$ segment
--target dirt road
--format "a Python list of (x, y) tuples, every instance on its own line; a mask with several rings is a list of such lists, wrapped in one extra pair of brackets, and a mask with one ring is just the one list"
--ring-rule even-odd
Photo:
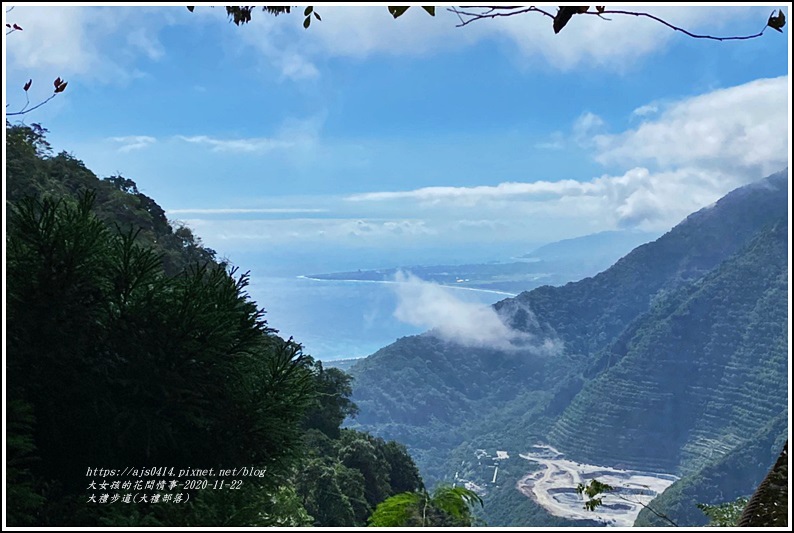
[[(577, 463), (566, 459), (559, 451), (550, 446), (537, 445), (528, 453), (520, 454), (521, 458), (540, 464), (542, 468), (525, 476), (518, 481), (517, 487), (522, 493), (531, 498), (553, 515), (575, 520), (598, 520), (612, 526), (631, 526), (642, 508), (642, 504), (647, 504), (658, 494), (666, 489), (676, 478), (670, 475), (645, 472), (621, 470), (608, 467)], [(585, 484), (595, 478), (618, 489), (603, 498), (603, 505), (592, 511), (584, 509), (584, 497), (576, 493), (576, 488), (579, 483)]]

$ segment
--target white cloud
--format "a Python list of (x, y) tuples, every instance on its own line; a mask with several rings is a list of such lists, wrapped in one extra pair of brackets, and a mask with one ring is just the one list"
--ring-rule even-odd
[(250, 137), (226, 139), (207, 135), (177, 135), (176, 139), (186, 142), (210, 147), (212, 152), (262, 154), (278, 150), (288, 150), (300, 152), (301, 157), (310, 156), (310, 151), (319, 141), (320, 132), (325, 118), (323, 113), (306, 119), (289, 118), (282, 122), (274, 135), (266, 137)]
[(572, 129), (574, 140), (578, 143), (587, 145), (590, 144), (592, 137), (597, 134), (602, 132), (605, 126), (605, 123), (603, 119), (594, 113), (588, 111), (579, 116), (574, 123)]
[(166, 211), (169, 214), (178, 215), (193, 214), (197, 215), (208, 214), (296, 214), (323, 213), (329, 211), (326, 209), (300, 208), (184, 208), (182, 209), (174, 209)]
[(657, 114), (659, 110), (657, 105), (651, 104), (647, 104), (637, 108), (632, 111), (632, 116), (643, 117), (653, 114)]
[[(367, 219), (321, 218), (237, 219), (193, 218), (184, 221), (197, 230), (205, 241), (218, 248), (226, 249), (247, 248), (253, 243), (255, 248), (265, 245), (300, 244), (305, 245), (334, 243), (347, 246), (357, 246), (388, 247), (399, 241), (410, 241), (416, 243), (437, 239), (439, 231), (425, 220), (399, 219)], [(174, 214), (175, 210), (167, 213)]]
[(143, 75), (136, 61), (142, 56), (149, 60), (159, 60), (166, 52), (159, 40), (159, 33), (165, 27), (174, 23), (174, 10), (155, 7), (137, 7), (18, 6), (8, 16), (9, 20), (17, 23), (25, 29), (8, 37), (7, 50), (9, 65), (18, 70), (24, 70), (26, 76), (37, 78), (59, 76), (65, 79), (78, 75), (84, 81), (107, 84), (123, 84)]
[(636, 128), (616, 135), (603, 134), (595, 137), (599, 150), (596, 160), (604, 164), (627, 165), (652, 164), (664, 169), (691, 167), (721, 171), (730, 174), (740, 174), (745, 178), (755, 179), (783, 168), (788, 163), (788, 124), (789, 110), (788, 76), (757, 80), (738, 86), (719, 90), (670, 104), (652, 121), (647, 121)]
[[(659, 53), (673, 40), (688, 38), (653, 20), (613, 14), (608, 22), (591, 15), (576, 15), (561, 35), (554, 35), (549, 19), (538, 12), (475, 22), (461, 28), (459, 18), (440, 6), (433, 18), (416, 6), (397, 20), (390, 16), (385, 5), (377, 6), (317, 6), (324, 20), (314, 22), (309, 30), (302, 29), (300, 12), (273, 18), (257, 9), (251, 23), (222, 32), (230, 53), (246, 54), (249, 47), (259, 52), (266, 65), (277, 72), (279, 78), (300, 81), (312, 80), (320, 76), (319, 64), (327, 57), (365, 58), (375, 55), (428, 55), (451, 49), (461, 49), (482, 41), (508, 42), (519, 52), (512, 54), (518, 64), (545, 63), (556, 69), (592, 68), (624, 72), (640, 59)], [(164, 28), (184, 22), (190, 15), (189, 23), (196, 27), (211, 24), (218, 31), (228, 25), (223, 9), (202, 8), (189, 15), (181, 5), (166, 7), (147, 6), (103, 7), (18, 6), (11, 18), (25, 29), (8, 37), (10, 64), (30, 75), (48, 76), (54, 71), (66, 79), (74, 75), (93, 82), (119, 84), (144, 75), (136, 62), (142, 57), (156, 62), (168, 52), (159, 39)], [(729, 23), (736, 21), (766, 20), (768, 9), (763, 7), (705, 6), (643, 7), (636, 10), (649, 12), (690, 30), (717, 33)]]
[(531, 227), (531, 221), (548, 226), (559, 219), (593, 218), (605, 227), (637, 227), (650, 230), (667, 229), (695, 210), (715, 200), (733, 188), (742, 184), (742, 180), (733, 175), (690, 169), (652, 173), (647, 168), (637, 167), (619, 175), (606, 175), (586, 181), (567, 180), (524, 183), (504, 183), (494, 186), (462, 187), (431, 187), (407, 191), (364, 193), (347, 197), (350, 202), (399, 202), (432, 206), (436, 209), (477, 208), (477, 214), (515, 213), (521, 215)]
[(53, 67), (61, 69), (70, 68), (62, 75), (68, 75), (73, 72), (83, 73), (96, 63), (96, 47), (90, 43), (86, 30), (87, 22), (84, 11), (79, 8), (69, 7), (61, 7), (35, 8), (20, 6), (8, 15), (10, 19), (25, 29), (9, 37), (7, 50), (9, 61), (21, 67), (30, 68)]
[(398, 303), (394, 315), (400, 321), (419, 327), (432, 329), (429, 333), (446, 341), (470, 347), (481, 347), (508, 350), (522, 349), (549, 354), (557, 353), (560, 347), (559, 343), (549, 339), (540, 339), (531, 334), (511, 328), (493, 307), (464, 301), (454, 296), (453, 290), (437, 284), (424, 281), (409, 273), (397, 272), (395, 279), (395, 289), (398, 296)]
[[(476, 207), (477, 218), (494, 218), (496, 213), (522, 213), (526, 219), (552, 226), (558, 219), (588, 217), (602, 227), (636, 227), (648, 230), (665, 230), (692, 212), (716, 200), (734, 188), (762, 178), (788, 165), (788, 77), (756, 81), (665, 104), (654, 118), (620, 134), (594, 133), (603, 131), (606, 123), (590, 111), (582, 114), (572, 126), (572, 138), (590, 146), (597, 161), (631, 170), (581, 181), (576, 180), (511, 182), (471, 187), (427, 187), (404, 191), (382, 191), (357, 194), (346, 197), (350, 203), (388, 203), (445, 210)], [(650, 103), (643, 113), (652, 111)]]
[(336, 56), (366, 57), (377, 54), (400, 55), (421, 55), (473, 43), (478, 40), (479, 30), (469, 31), (454, 27), (458, 21), (456, 17), (441, 6), (436, 11), (436, 16), (432, 17), (418, 7), (409, 10), (397, 20), (393, 19), (385, 6), (357, 7), (327, 7), (322, 9), (323, 22), (312, 25), (312, 39), (316, 47), (315, 51), (321, 51)]
[(153, 32), (151, 28), (147, 25), (132, 30), (127, 36), (127, 43), (129, 47), (135, 48), (141, 51), (151, 60), (158, 60), (165, 55), (165, 49), (159, 41), (157, 37)]
[(431, 17), (418, 7), (410, 10), (395, 21), (384, 6), (315, 6), (323, 21), (313, 20), (311, 27), (305, 31), (301, 25), (302, 15), (299, 9), (293, 14), (274, 17), (257, 11), (250, 22), (231, 35), (232, 43), (241, 43), (258, 51), (267, 68), (274, 70), (279, 78), (300, 81), (317, 79), (321, 74), (316, 64), (328, 57), (344, 57), (363, 58), (375, 55), (419, 55), (462, 46), (477, 41), (480, 30), (460, 31), (455, 26), (456, 20), (442, 8), (437, 9), (437, 17)]
[[(256, 9), (250, 22), (226, 34), (230, 49), (241, 55), (248, 55), (250, 47), (260, 54), (265, 70), (275, 70), (279, 79), (289, 79), (295, 81), (313, 80), (319, 77), (319, 71), (307, 52), (308, 34), (300, 25), (297, 13), (275, 17)], [(207, 10), (199, 10), (206, 14)]]
[[(266, 245), (332, 246), (386, 250), (441, 246), (479, 248), (495, 245), (522, 247), (526, 243), (566, 238), (615, 228), (636, 228), (653, 231), (667, 230), (692, 212), (719, 199), (730, 190), (763, 177), (788, 165), (788, 78), (766, 79), (677, 101), (647, 103), (659, 108), (656, 114), (643, 116), (644, 123), (631, 123), (631, 110), (624, 119), (633, 127), (614, 134), (603, 134), (604, 120), (592, 113), (583, 113), (570, 130), (591, 136), (591, 156), (614, 167), (601, 175), (583, 179), (545, 180), (528, 170), (525, 181), (509, 181), (469, 187), (440, 186), (401, 190), (383, 190), (343, 196), (297, 197), (284, 203), (260, 202), (261, 211), (249, 208), (251, 201), (216, 210), (182, 209), (183, 214), (196, 218), (194, 225), (211, 247), (218, 249), (261, 249)], [(316, 142), (322, 118), (287, 121), (270, 136), (243, 140), (203, 136), (185, 137), (208, 149), (271, 150), (280, 143), (302, 161), (311, 156), (309, 148)], [(282, 217), (264, 216), (251, 220), (234, 214), (277, 213), (281, 205), (301, 208)], [(321, 209), (334, 213), (332, 217), (309, 216)]]
[(559, 140), (555, 140), (551, 141), (548, 141), (536, 143), (534, 146), (535, 148), (545, 150), (561, 150), (565, 146), (563, 142)]
[(460, 229), (467, 230), (485, 228), (489, 230), (495, 230), (499, 228), (504, 228), (509, 225), (506, 221), (502, 220), (485, 219), (473, 220), (466, 219), (468, 220), (458, 220), (455, 224), (455, 228)]
[(156, 138), (151, 136), (124, 136), (120, 137), (111, 137), (110, 140), (124, 145), (118, 148), (118, 152), (128, 152), (145, 148), (155, 143), (156, 143)]
[(557, 182), (543, 181), (537, 181), (529, 183), (517, 182), (507, 182), (492, 186), (458, 187), (444, 186), (428, 187), (407, 191), (361, 193), (348, 196), (347, 199), (354, 202), (404, 199), (417, 200), (421, 202), (435, 203), (442, 202), (455, 202), (467, 205), (475, 205), (487, 200), (527, 198), (549, 194), (558, 195), (583, 195), (587, 189), (592, 189), (594, 185), (574, 180), (562, 180)]
[[(562, 35), (554, 35), (550, 19), (539, 13), (529, 13), (474, 22), (462, 28), (456, 27), (460, 22), (458, 16), (441, 7), (437, 9), (436, 17), (430, 17), (420, 9), (411, 9), (398, 20), (392, 20), (384, 6), (366, 8), (352, 7), (323, 9), (323, 23), (313, 24), (309, 37), (315, 46), (308, 53), (360, 57), (376, 54), (421, 55), (445, 49), (462, 47), (484, 40), (510, 41), (528, 61), (543, 60), (555, 68), (569, 70), (583, 66), (622, 71), (627, 69), (639, 59), (662, 51), (668, 42), (687, 37), (655, 21), (628, 15), (609, 15), (609, 22), (592, 15), (578, 15), (571, 20)], [(659, 16), (676, 25), (695, 31), (719, 32), (728, 22), (752, 20), (755, 15), (764, 22), (768, 16), (767, 8), (723, 6), (715, 7), (690, 6), (672, 7), (651, 7), (634, 8)], [(552, 13), (557, 12), (553, 6), (545, 8)], [(628, 11), (633, 8), (620, 6)]]
[[(608, 21), (593, 15), (578, 15), (573, 17), (561, 34), (554, 35), (550, 18), (533, 13), (480, 22), (486, 24), (493, 22), (488, 29), (493, 36), (508, 37), (529, 62), (540, 59), (555, 68), (567, 71), (585, 67), (622, 72), (629, 70), (638, 61), (663, 51), (668, 44), (678, 39), (689, 39), (674, 30), (648, 18), (617, 14), (607, 15)], [(618, 6), (611, 9), (650, 13), (680, 27), (696, 32), (719, 33), (729, 22), (752, 20), (756, 15), (759, 21), (765, 21), (768, 14), (766, 8), (726, 6), (640, 6)], [(554, 6), (547, 6), (546, 10), (552, 14), (557, 12)]]
[(296, 81), (317, 79), (320, 75), (319, 71), (315, 65), (305, 57), (295, 52), (291, 52), (283, 55), (276, 56), (275, 59), (281, 71), (281, 78), (294, 80)]
[(204, 135), (192, 136), (186, 136), (180, 135), (176, 137), (188, 143), (210, 146), (213, 152), (265, 153), (273, 150), (280, 149), (290, 148), (294, 146), (294, 142), (279, 139), (269, 138), (218, 139)]
[[(651, 55), (661, 53), (669, 43), (677, 39), (689, 39), (680, 33), (648, 18), (617, 14), (607, 15), (610, 20), (606, 21), (592, 15), (575, 15), (559, 35), (553, 33), (550, 20), (546, 17), (531, 13), (525, 15), (502, 18), (497, 21), (481, 21), (476, 24), (493, 22), (491, 31), (510, 38), (527, 59), (541, 58), (554, 67), (564, 71), (585, 66), (614, 71), (627, 71), (638, 61)], [(769, 14), (767, 8), (715, 6), (711, 7), (687, 6), (673, 7), (645, 6), (639, 7), (621, 6), (615, 9), (650, 13), (678, 26), (696, 32), (719, 33), (728, 22), (753, 20), (755, 16), (764, 23)], [(555, 13), (554, 7), (546, 7), (550, 12)]]
[[(437, 7), (435, 18), (416, 6), (394, 21), (384, 5), (378, 6), (316, 6), (323, 21), (313, 21), (308, 31), (300, 25), (301, 13), (274, 17), (257, 12), (251, 22), (230, 35), (234, 41), (254, 48), (281, 79), (304, 80), (320, 77), (319, 65), (327, 57), (364, 58), (381, 55), (408, 56), (426, 56), (452, 49), (462, 49), (482, 41), (507, 42), (516, 52), (510, 53), (518, 65), (544, 63), (555, 69), (567, 71), (584, 68), (623, 72), (629, 70), (640, 60), (664, 51), (667, 45), (677, 39), (691, 39), (658, 22), (646, 18), (614, 14), (608, 22), (593, 15), (576, 15), (561, 35), (555, 35), (549, 18), (537, 12), (478, 21), (459, 28), (460, 18), (443, 7)], [(688, 30), (717, 34), (732, 22), (753, 20), (766, 21), (768, 8), (725, 6), (693, 6), (665, 7), (636, 7), (636, 11), (651, 13)], [(556, 12), (555, 6), (547, 6), (547, 11)]]

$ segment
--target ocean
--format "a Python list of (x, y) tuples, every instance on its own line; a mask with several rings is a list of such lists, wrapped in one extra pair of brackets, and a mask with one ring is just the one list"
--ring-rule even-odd
[[(393, 316), (399, 299), (394, 282), (376, 282), (315, 280), (299, 276), (281, 277), (252, 275), (248, 291), (257, 304), (266, 311), (265, 317), (269, 326), (276, 329), (283, 338), (292, 337), (304, 346), (304, 352), (324, 361), (363, 357), (369, 355), (400, 338), (425, 332), (427, 328), (404, 323)], [(510, 296), (508, 294), (457, 287), (443, 287), (459, 301), (489, 305)]]

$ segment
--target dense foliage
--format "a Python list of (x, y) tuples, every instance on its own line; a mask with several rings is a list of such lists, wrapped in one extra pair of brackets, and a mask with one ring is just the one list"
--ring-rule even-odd
[(740, 496), (736, 500), (716, 505), (698, 504), (697, 506), (709, 519), (708, 527), (732, 527), (737, 526), (743, 510), (747, 504), (748, 499)]
[(117, 224), (123, 232), (140, 230), (137, 240), (139, 245), (152, 248), (160, 257), (164, 271), (170, 275), (176, 275), (190, 264), (204, 264), (215, 259), (215, 251), (203, 246), (200, 239), (194, 236), (189, 228), (180, 224), (173, 225), (167, 218), (164, 210), (152, 199), (139, 191), (134, 181), (117, 175), (108, 177), (101, 180), (78, 159), (64, 151), (52, 157), (50, 146), (46, 139), (46, 129), (34, 123), (31, 127), (19, 126), (6, 127), (6, 202), (13, 206), (25, 197), (58, 199), (65, 198), (76, 199), (81, 192), (92, 191), (95, 195), (92, 212), (113, 230)]
[[(9, 525), (66, 526), (137, 526), (364, 525), (377, 504), (399, 492), (420, 490), (424, 485), (404, 446), (352, 430), (339, 430), (343, 420), (357, 411), (351, 400), (351, 377), (310, 358), (293, 339), (284, 340), (265, 324), (264, 313), (245, 293), (249, 277), (215, 258), (184, 226), (173, 230), (162, 209), (130, 180), (117, 175), (101, 181), (78, 160), (64, 152), (52, 158), (42, 127), (7, 126), (7, 419), (7, 520)], [(187, 503), (111, 503), (105, 498), (136, 491), (100, 488), (103, 481), (136, 481), (134, 476), (121, 477), (122, 468), (166, 467), (168, 474), (136, 474), (141, 481), (177, 479), (178, 488), (145, 492), (187, 494)], [(241, 469), (257, 469), (258, 475), (205, 477), (212, 488), (216, 481), (226, 481), (223, 489), (185, 487), (181, 469)], [(116, 469), (116, 474), (96, 474), (96, 469)]]
[(474, 492), (466, 488), (443, 485), (436, 488), (431, 495), (426, 491), (405, 492), (391, 497), (379, 504), (369, 520), (369, 526), (380, 527), (464, 527), (471, 526), (475, 520), (471, 510), (478, 504), (482, 506), (483, 500)]

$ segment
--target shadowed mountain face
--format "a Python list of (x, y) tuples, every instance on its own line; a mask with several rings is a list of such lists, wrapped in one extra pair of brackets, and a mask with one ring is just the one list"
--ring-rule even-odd
[(448, 463), (465, 447), (487, 442), (521, 451), (537, 440), (547, 440), (575, 460), (687, 474), (724, 455), (787, 409), (787, 170), (730, 193), (715, 204), (693, 214), (658, 240), (638, 247), (607, 270), (591, 278), (558, 287), (544, 286), (494, 305), (511, 332), (511, 348), (467, 348), (428, 334), (401, 339), (354, 366), (355, 398), (362, 411), (357, 423), (410, 444), (430, 479), (450, 476)]
[[(770, 468), (779, 457), (780, 451), (787, 439), (788, 421), (788, 414), (784, 412), (772, 420), (759, 431), (748, 435), (742, 442), (725, 455), (709, 460), (704, 467), (683, 477), (671, 485), (664, 493), (653, 500), (652, 507), (659, 513), (672, 518), (676, 523), (697, 526), (706, 526), (710, 519), (694, 504), (717, 505), (735, 500), (740, 497), (749, 497), (762, 481)], [(670, 525), (664, 519), (644, 508), (635, 522), (635, 526), (646, 526), (664, 527)], [(774, 501), (780, 501), (778, 494)], [(782, 500), (787, 501), (785, 495)]]
[(604, 369), (582, 388), (549, 433), (550, 441), (586, 460), (670, 470), (689, 471), (716, 455), (725, 453), (786, 408), (787, 384), (787, 221), (781, 217), (749, 241), (743, 248), (706, 275), (656, 298), (650, 309), (626, 328), (620, 337), (598, 356), (597, 366)]

